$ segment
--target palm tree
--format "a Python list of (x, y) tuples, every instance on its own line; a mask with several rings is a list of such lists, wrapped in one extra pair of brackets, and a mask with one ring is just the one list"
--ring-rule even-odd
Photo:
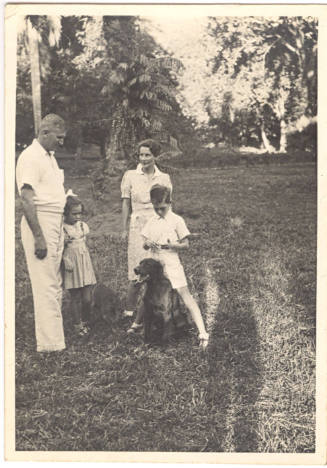
[[(136, 141), (158, 133), (163, 129), (165, 117), (171, 112), (176, 101), (175, 98), (177, 83), (174, 75), (182, 65), (177, 59), (170, 57), (155, 43), (154, 39), (139, 27), (135, 17), (114, 19), (110, 18), (104, 18), (104, 32), (108, 45), (107, 52), (112, 61), (111, 68), (101, 92), (111, 102), (111, 127), (107, 135), (106, 160), (108, 167), (117, 159), (124, 159), (135, 149)], [(115, 38), (115, 30), (119, 25), (119, 36)]]

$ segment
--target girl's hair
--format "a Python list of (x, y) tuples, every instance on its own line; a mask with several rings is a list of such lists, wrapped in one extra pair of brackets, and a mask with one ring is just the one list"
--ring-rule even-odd
[(141, 147), (145, 147), (149, 148), (153, 156), (155, 157), (159, 156), (161, 149), (161, 148), (160, 144), (156, 141), (152, 139), (147, 139), (138, 143), (137, 150), (137, 155), (138, 157), (139, 153)]
[(64, 215), (65, 217), (68, 216), (73, 206), (81, 206), (82, 208), (82, 213), (84, 213), (84, 206), (82, 202), (75, 196), (68, 196), (66, 200), (66, 203), (64, 209)]
[(171, 203), (171, 191), (169, 187), (157, 184), (153, 185), (150, 191), (150, 196), (152, 204), (153, 203)]

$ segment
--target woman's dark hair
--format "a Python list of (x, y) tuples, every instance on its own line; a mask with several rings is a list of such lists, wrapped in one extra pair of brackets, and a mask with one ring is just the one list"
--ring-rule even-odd
[[(128, 164), (127, 167), (128, 171), (136, 168), (139, 162), (139, 153), (141, 146), (149, 148), (154, 157), (157, 158), (160, 154), (161, 149), (161, 145), (156, 141), (152, 139), (145, 139), (138, 143), (137, 147), (135, 151), (131, 156)], [(162, 164), (157, 161), (156, 160), (156, 165), (159, 170), (165, 173), (169, 173), (170, 167)]]
[(156, 141), (152, 139), (147, 139), (138, 143), (137, 150), (137, 155), (139, 155), (139, 152), (141, 147), (145, 147), (149, 148), (153, 156), (155, 157), (159, 156), (161, 149), (161, 148), (160, 144)]
[(68, 196), (66, 199), (66, 203), (64, 209), (64, 216), (66, 217), (70, 212), (73, 206), (81, 206), (82, 208), (82, 213), (84, 213), (84, 206), (82, 202), (80, 201), (78, 197), (74, 196)]
[(151, 187), (150, 194), (151, 202), (154, 203), (171, 203), (171, 190), (169, 187), (157, 184), (156, 184)]

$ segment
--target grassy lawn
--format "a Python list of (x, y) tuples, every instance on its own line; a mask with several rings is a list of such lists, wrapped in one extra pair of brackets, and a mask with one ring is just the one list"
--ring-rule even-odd
[[(315, 452), (315, 290), (316, 246), (316, 169), (314, 164), (285, 164), (264, 166), (183, 170), (173, 175), (175, 211), (184, 217), (191, 231), (202, 233), (182, 256), (190, 287), (198, 299), (212, 336), (206, 355), (199, 354), (195, 332), (171, 342), (166, 349), (144, 346), (141, 339), (126, 335), (129, 319), (121, 319), (114, 331), (99, 324), (85, 341), (73, 337), (68, 295), (64, 296), (63, 311), (67, 350), (59, 356), (42, 357), (35, 352), (34, 324), (31, 291), (19, 236), (18, 221), (22, 212), (17, 202), (16, 256), (16, 450), (139, 451), (234, 452)], [(66, 184), (79, 194), (88, 209), (87, 221), (93, 234), (90, 249), (98, 279), (112, 287), (123, 300), (126, 290), (127, 264), (126, 246), (119, 240), (120, 217), (119, 178), (111, 178), (104, 199), (93, 204), (88, 176), (78, 177), (67, 169)]]

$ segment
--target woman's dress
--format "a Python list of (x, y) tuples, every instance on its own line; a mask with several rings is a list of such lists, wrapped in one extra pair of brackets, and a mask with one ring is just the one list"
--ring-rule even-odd
[(162, 172), (155, 166), (155, 172), (150, 176), (143, 172), (141, 164), (139, 164), (136, 170), (129, 170), (124, 174), (121, 185), (121, 193), (122, 198), (127, 198), (131, 200), (131, 207), (132, 211), (130, 221), (128, 245), (128, 279), (132, 280), (136, 279), (134, 268), (139, 264), (141, 260), (150, 256), (150, 253), (143, 248), (144, 241), (141, 232), (146, 223), (151, 217), (155, 213), (150, 198), (150, 190), (153, 185), (158, 184), (166, 186), (172, 189), (172, 185), (169, 175)]

